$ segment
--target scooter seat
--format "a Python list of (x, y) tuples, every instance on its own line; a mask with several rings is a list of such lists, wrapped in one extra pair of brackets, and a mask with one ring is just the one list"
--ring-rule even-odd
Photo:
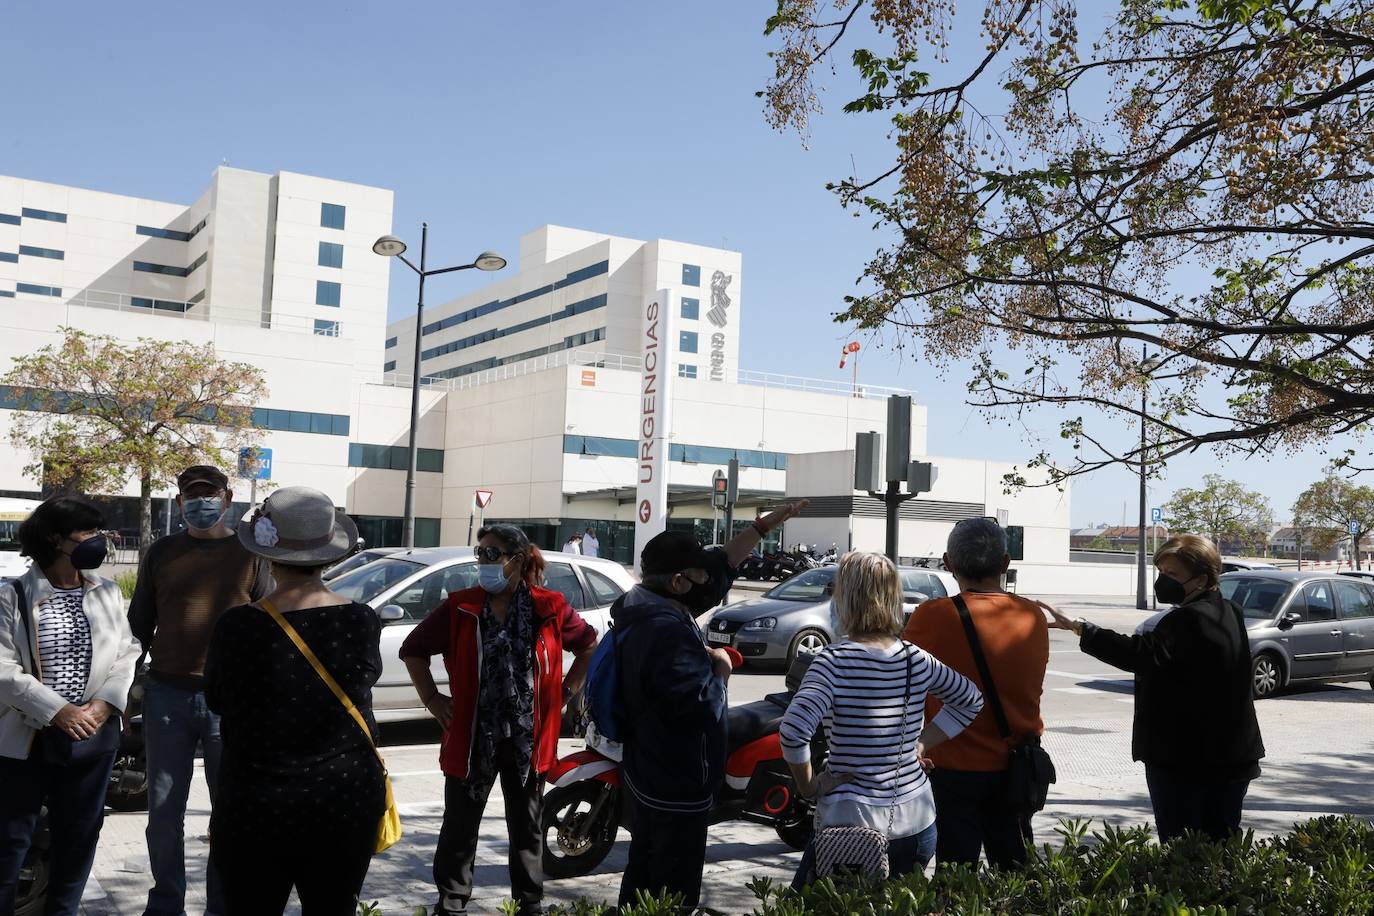
[(741, 747), (778, 730), (785, 710), (766, 699), (729, 708), (727, 720), (728, 736), (728, 752), (732, 753)]

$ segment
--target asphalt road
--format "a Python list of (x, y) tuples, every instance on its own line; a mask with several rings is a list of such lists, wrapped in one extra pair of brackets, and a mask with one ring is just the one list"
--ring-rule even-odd
[[(1055, 828), (1060, 818), (1085, 818), (1121, 826), (1151, 822), (1142, 769), (1129, 755), (1133, 702), (1132, 679), (1079, 652), (1071, 634), (1052, 630), (1050, 663), (1042, 706), (1046, 727), (1045, 743), (1060, 774), (1046, 811), (1035, 820), (1038, 842), (1056, 842)], [(1253, 784), (1246, 806), (1246, 824), (1264, 833), (1283, 831), (1295, 821), (1330, 813), (1352, 813), (1374, 818), (1374, 800), (1367, 789), (1374, 775), (1374, 692), (1364, 683), (1301, 689), (1258, 705), (1268, 754), (1262, 778)], [(383, 738), (406, 833), (400, 844), (375, 859), (364, 890), (365, 900), (380, 900), (387, 915), (405, 913), (434, 899), (429, 867), (442, 817), (443, 778), (437, 766), (437, 726), (423, 723), (385, 726)], [(754, 903), (744, 884), (755, 874), (788, 881), (798, 858), (765, 827), (735, 821), (711, 828), (703, 903), (725, 912), (750, 912)], [(144, 814), (112, 814), (107, 820), (84, 910), (91, 914), (140, 914), (150, 882), (143, 836)], [(494, 913), (508, 891), (504, 824), (499, 792), (494, 792), (482, 825), (472, 912)], [(625, 834), (596, 875), (546, 884), (546, 900), (551, 903), (585, 897), (614, 901), (626, 858)], [(187, 912), (200, 913), (209, 807), (203, 780), (196, 781), (188, 813), (187, 850), (192, 889)], [(1118, 600), (1063, 599), (1066, 612), (1128, 633), (1144, 615)], [(753, 671), (748, 666), (730, 678), (730, 702), (745, 703), (784, 688), (781, 671)], [(568, 741), (563, 751), (581, 749), (578, 743)]]

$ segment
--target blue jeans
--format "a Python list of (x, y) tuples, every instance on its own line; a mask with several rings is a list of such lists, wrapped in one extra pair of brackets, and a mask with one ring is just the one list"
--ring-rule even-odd
[[(924, 869), (935, 855), (937, 842), (937, 826), (933, 823), (926, 828), (914, 834), (888, 840), (889, 875), (894, 878)], [(815, 881), (815, 842), (814, 837), (805, 849), (791, 886), (796, 891)]]
[[(187, 884), (184, 849), (184, 819), (198, 744), (201, 750), (212, 802), (218, 785), (221, 756), (220, 718), (207, 708), (204, 694), (159, 681), (154, 674), (146, 680), (143, 709), (143, 728), (149, 780), (149, 812), (146, 836), (154, 886), (149, 892), (145, 916), (184, 916)], [(207, 867), (207, 914), (224, 914), (223, 896), (213, 864)]]

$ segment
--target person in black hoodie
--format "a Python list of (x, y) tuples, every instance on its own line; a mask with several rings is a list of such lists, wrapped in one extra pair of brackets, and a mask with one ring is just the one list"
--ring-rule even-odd
[(708, 647), (695, 620), (726, 598), (737, 566), (769, 531), (805, 507), (804, 500), (758, 519), (721, 549), (704, 549), (689, 533), (663, 532), (646, 543), (640, 558), (641, 582), (610, 609), (619, 653), (619, 717), (624, 732), (622, 773), (629, 792), (631, 843), (619, 897), (621, 907), (633, 904), (639, 892), (680, 894), (685, 908), (694, 909), (699, 901), (709, 815), (724, 777), (726, 754), (726, 684), (732, 665), (726, 652)]
[(1193, 534), (1169, 538), (1153, 558), (1159, 573), (1153, 589), (1161, 604), (1175, 604), (1152, 631), (1129, 637), (1081, 620), (1071, 620), (1042, 602), (1055, 618), (1051, 626), (1079, 634), (1081, 650), (1107, 663), (1135, 674), (1135, 713), (1132, 748), (1133, 758), (1145, 764), (1147, 783), (1160, 839), (1164, 843), (1192, 829), (1220, 841), (1240, 829), (1243, 800), (1265, 754), (1253, 701), (1250, 646), (1242, 612), (1218, 590), (1222, 559), (1211, 541)]

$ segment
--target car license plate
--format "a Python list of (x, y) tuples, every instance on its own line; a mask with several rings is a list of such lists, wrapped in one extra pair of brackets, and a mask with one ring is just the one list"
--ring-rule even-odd
[(708, 632), (707, 637), (709, 642), (730, 643), (732, 634), (719, 632)]

